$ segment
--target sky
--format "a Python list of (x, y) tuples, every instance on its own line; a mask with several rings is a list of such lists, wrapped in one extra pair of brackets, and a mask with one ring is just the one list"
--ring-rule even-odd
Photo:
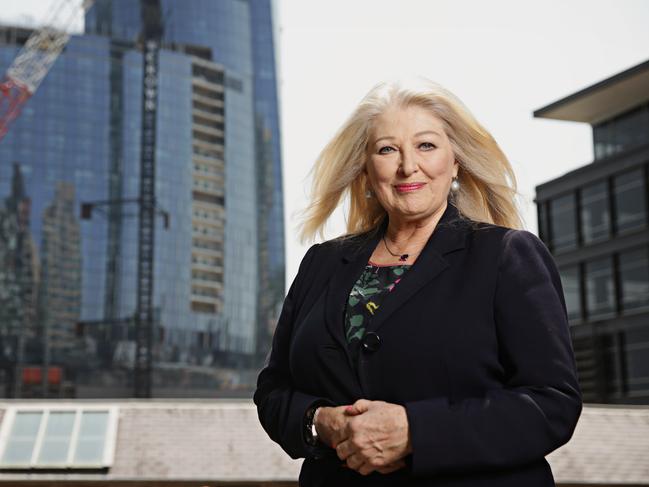
[[(298, 212), (307, 205), (310, 186), (310, 171), (318, 154), (371, 87), (382, 80), (406, 76), (422, 76), (438, 82), (457, 95), (500, 145), (514, 167), (520, 195), (518, 202), (525, 228), (537, 234), (535, 186), (593, 161), (592, 132), (588, 124), (533, 118), (532, 111), (649, 59), (649, 0), (491, 0), (277, 0), (279, 83), (285, 203), (287, 288), (292, 281), (309, 243), (301, 244), (297, 238)], [(39, 25), (51, 0), (0, 0), (0, 22)], [(343, 209), (334, 214), (325, 233), (327, 240), (345, 232)], [(78, 15), (72, 29), (81, 30), (82, 18)]]

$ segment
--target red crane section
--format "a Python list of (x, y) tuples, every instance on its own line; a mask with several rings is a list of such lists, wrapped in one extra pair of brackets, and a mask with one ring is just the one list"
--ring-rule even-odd
[[(12, 121), (16, 119), (20, 113), (22, 107), (36, 91), (65, 46), (69, 39), (68, 29), (78, 14), (78, 0), (59, 0), (52, 5), (43, 27), (34, 31), (8, 69), (0, 86), (0, 142), (7, 132)], [(81, 7), (83, 12), (87, 11), (95, 0), (82, 0)]]

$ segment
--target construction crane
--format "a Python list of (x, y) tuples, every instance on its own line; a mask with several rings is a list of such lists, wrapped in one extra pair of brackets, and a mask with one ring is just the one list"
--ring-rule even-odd
[[(44, 22), (40, 28), (34, 30), (8, 69), (0, 85), (0, 143), (8, 131), (10, 125), (19, 115), (23, 106), (33, 96), (66, 45), (70, 36), (68, 31), (79, 12), (79, 0), (58, 0), (51, 5)], [(20, 374), (23, 362), (24, 346), (21, 330), (16, 355), (16, 374)], [(80, 7), (84, 13), (92, 6), (95, 0), (83, 0)], [(15, 393), (17, 397), (21, 395), (21, 379), (18, 375)], [(47, 357), (44, 357), (44, 371), (48, 370)], [(47, 377), (47, 373), (43, 373), (43, 377)], [(44, 378), (44, 391), (46, 382)]]
[(156, 209), (155, 176), (156, 120), (157, 120), (159, 51), (163, 33), (163, 27), (160, 0), (141, 0), (143, 67), (142, 122), (140, 174), (140, 200), (138, 244), (138, 256), (136, 326), (136, 347), (134, 389), (135, 397), (150, 398), (152, 394), (152, 355), (154, 320), (153, 311), (154, 234)]
[[(8, 69), (0, 86), (0, 142), (7, 132), (12, 121), (17, 118), (23, 106), (36, 91), (67, 43), (70, 37), (67, 31), (74, 21), (78, 13), (77, 6), (79, 0), (59, 0), (53, 4), (42, 27), (34, 31)], [(84, 13), (92, 6), (95, 0), (83, 0), (81, 7)]]
[(138, 203), (139, 209), (137, 276), (137, 299), (134, 319), (135, 325), (135, 356), (133, 386), (133, 393), (136, 398), (152, 398), (153, 354), (153, 340), (155, 324), (153, 303), (155, 230), (155, 220), (157, 215), (162, 215), (165, 229), (169, 227), (169, 213), (158, 207), (155, 189), (155, 177), (156, 127), (158, 100), (159, 54), (163, 33), (163, 23), (160, 0), (140, 0), (140, 10), (142, 22), (142, 30), (139, 41), (143, 53), (142, 66), (142, 105), (139, 197), (135, 199), (116, 199), (100, 202), (87, 202), (82, 204), (82, 218), (90, 218), (93, 207), (106, 206), (113, 208), (132, 203)]

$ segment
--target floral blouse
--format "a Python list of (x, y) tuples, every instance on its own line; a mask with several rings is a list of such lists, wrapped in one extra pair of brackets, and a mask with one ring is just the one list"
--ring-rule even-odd
[(345, 335), (350, 353), (355, 365), (359, 352), (361, 339), (363, 338), (367, 324), (378, 311), (382, 301), (394, 288), (402, 278), (404, 274), (411, 266), (410, 264), (396, 265), (378, 265), (369, 261), (361, 275), (354, 285), (348, 299), (345, 314)]

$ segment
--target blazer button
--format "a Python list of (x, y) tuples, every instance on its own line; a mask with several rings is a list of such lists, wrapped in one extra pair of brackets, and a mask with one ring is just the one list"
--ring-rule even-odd
[(370, 352), (375, 352), (380, 348), (381, 344), (381, 340), (378, 334), (373, 332), (369, 332), (365, 334), (362, 340), (362, 346), (365, 351)]

